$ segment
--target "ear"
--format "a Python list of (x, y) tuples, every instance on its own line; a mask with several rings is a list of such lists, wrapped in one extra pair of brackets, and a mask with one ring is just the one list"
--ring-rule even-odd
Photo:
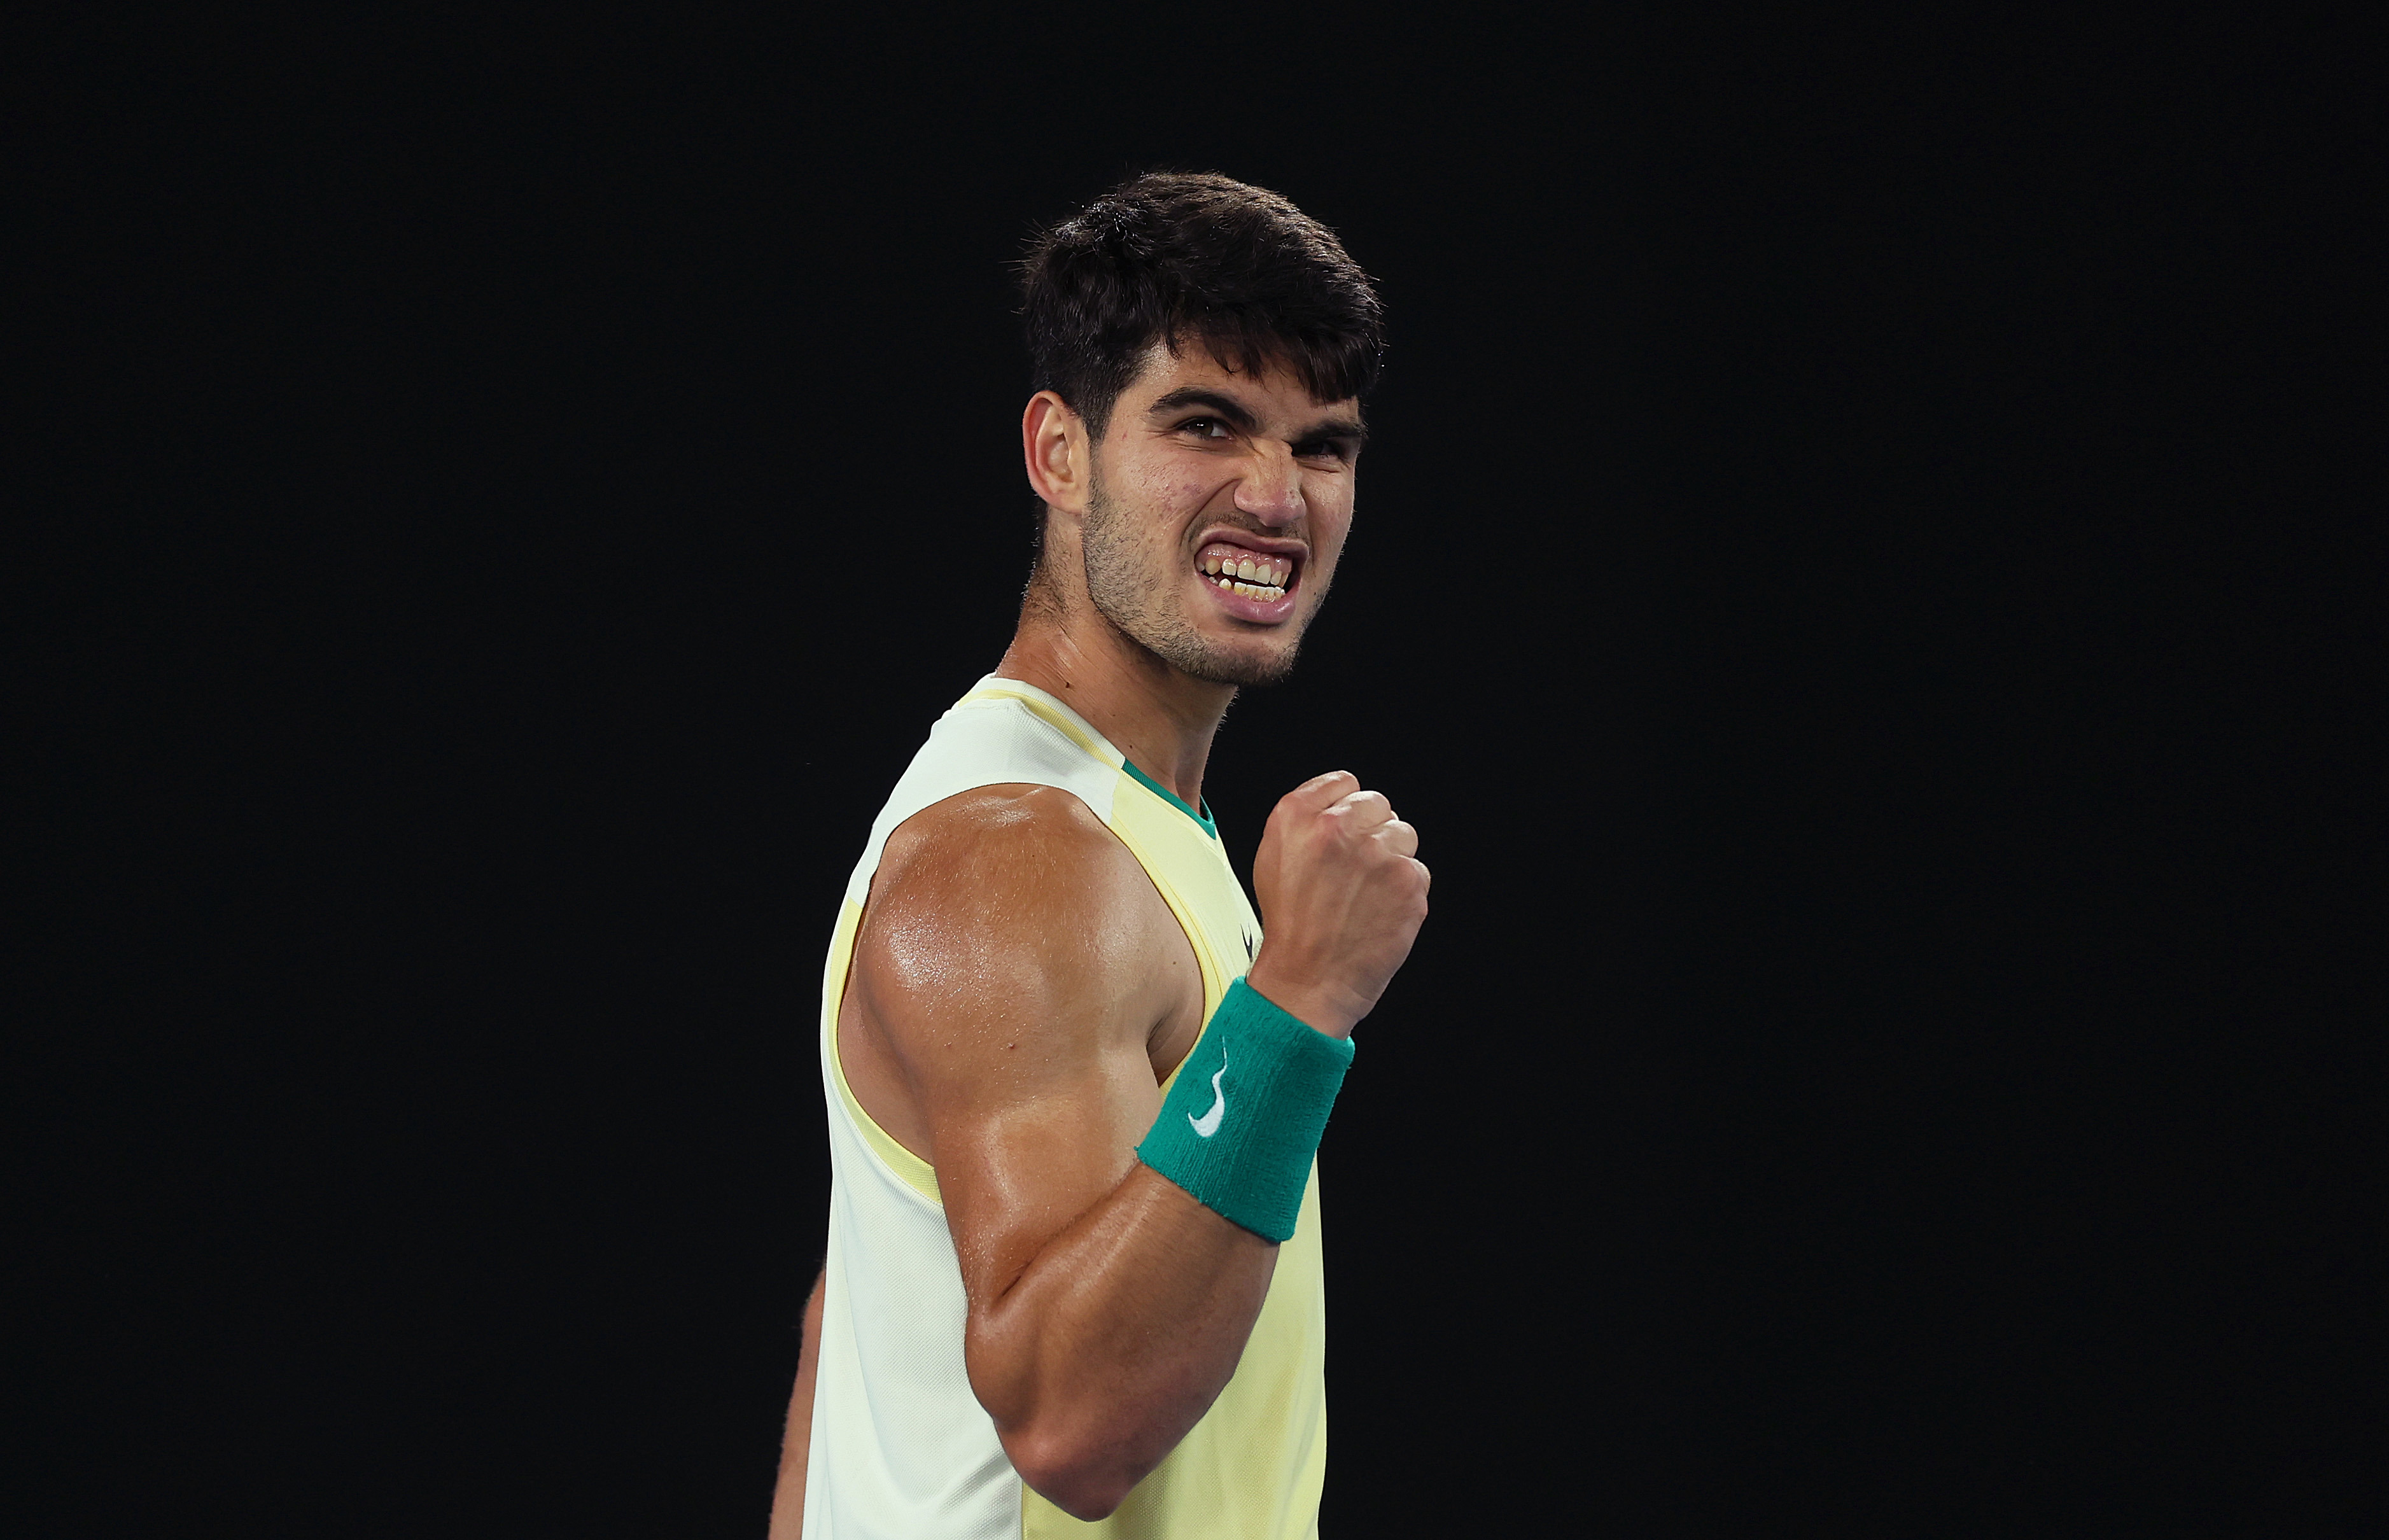
[(1044, 389), (1031, 398), (1023, 413), (1022, 432), (1026, 472), (1033, 490), (1046, 504), (1061, 512), (1081, 515), (1086, 511), (1091, 485), (1092, 448), (1083, 420), (1055, 392)]

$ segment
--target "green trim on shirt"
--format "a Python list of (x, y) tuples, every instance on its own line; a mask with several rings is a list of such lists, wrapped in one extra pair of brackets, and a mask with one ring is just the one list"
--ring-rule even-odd
[(1208, 812), (1207, 804), (1199, 812), (1123, 757), (1122, 765), (1131, 776), (1196, 822), (1209, 837), (1216, 841), (1219, 837), (1215, 822)]

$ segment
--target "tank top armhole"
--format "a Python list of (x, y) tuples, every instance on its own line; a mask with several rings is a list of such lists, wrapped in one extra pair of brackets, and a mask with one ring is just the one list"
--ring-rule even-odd
[(926, 1202), (943, 1209), (934, 1168), (893, 1138), (872, 1118), (854, 1094), (845, 1074), (838, 1044), (837, 1016), (850, 974), (863, 907), (850, 897), (842, 906), (826, 970), (824, 991), (823, 1053), (827, 1076), (848, 1118), (869, 1150), (890, 1173)]

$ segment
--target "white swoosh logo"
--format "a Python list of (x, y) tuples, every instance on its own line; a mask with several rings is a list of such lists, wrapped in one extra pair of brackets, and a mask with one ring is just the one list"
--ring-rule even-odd
[(1221, 1069), (1211, 1077), (1215, 1097), (1215, 1105), (1199, 1119), (1193, 1114), (1185, 1114), (1197, 1136), (1207, 1139), (1217, 1132), (1224, 1113), (1224, 1095), (1220, 1083), (1227, 1067), (1227, 1055), (1223, 1045)]

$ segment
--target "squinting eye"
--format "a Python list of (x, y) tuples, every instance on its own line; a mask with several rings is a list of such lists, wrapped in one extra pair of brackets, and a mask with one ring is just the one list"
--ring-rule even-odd
[(1181, 426), (1183, 430), (1194, 432), (1201, 437), (1222, 439), (1230, 436), (1226, 426), (1214, 419), (1194, 419)]

